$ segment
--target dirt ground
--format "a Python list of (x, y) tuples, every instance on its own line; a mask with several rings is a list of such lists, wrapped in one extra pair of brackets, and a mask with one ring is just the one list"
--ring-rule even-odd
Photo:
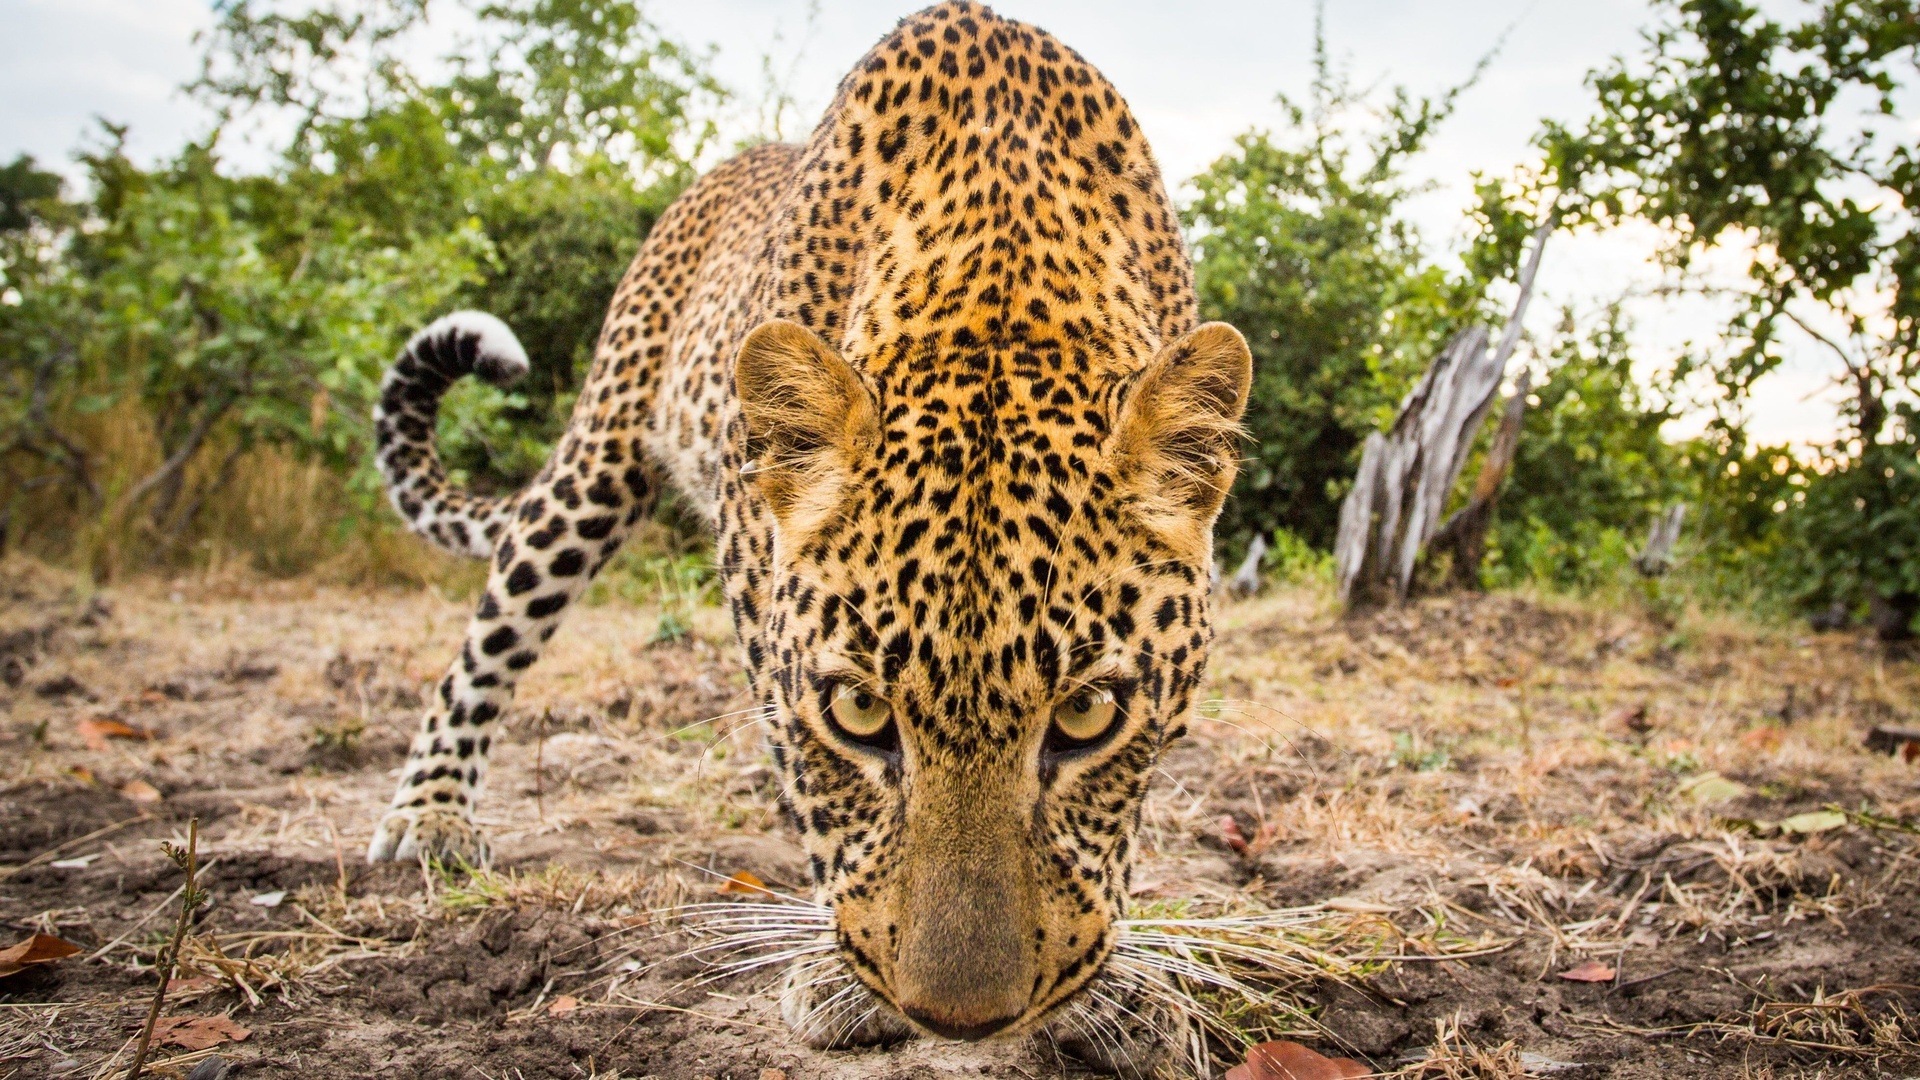
[[(199, 577), (84, 590), (69, 576), (18, 560), (0, 565), (0, 945), (44, 931), (84, 951), (0, 979), (0, 1078), (123, 1073), (154, 988), (153, 964), (175, 918), (182, 875), (159, 849), (197, 820), (205, 892), (165, 1014), (230, 1018), (245, 1040), (157, 1050), (158, 1074), (178, 1076), (216, 1052), (246, 1076), (731, 1078), (735, 1080), (1090, 1075), (1035, 1045), (911, 1043), (885, 1051), (815, 1054), (786, 1036), (761, 973), (698, 987), (695, 960), (656, 963), (686, 946), (655, 914), (667, 905), (725, 899), (716, 883), (742, 869), (775, 886), (799, 887), (804, 863), (777, 819), (757, 735), (725, 715), (746, 704), (721, 613), (701, 608), (684, 639), (654, 643), (661, 610), (617, 600), (577, 611), (522, 690), (482, 808), (498, 857), (490, 874), (362, 864), (371, 824), (390, 792), (420, 700), (452, 651), (469, 606), (459, 597)], [(1135, 894), (1144, 911), (1206, 914), (1306, 907), (1293, 949), (1319, 966), (1274, 988), (1299, 1010), (1244, 1011), (1235, 1022), (1407, 1076), (1920, 1076), (1919, 765), (1864, 748), (1873, 724), (1920, 723), (1917, 664), (1861, 638), (1692, 616), (1670, 626), (1644, 612), (1509, 595), (1443, 599), (1352, 621), (1337, 619), (1320, 591), (1301, 588), (1227, 606), (1213, 673), (1214, 699), (1168, 759), (1149, 807)], [(1589, 962), (1612, 970), (1598, 982), (1563, 979)]]

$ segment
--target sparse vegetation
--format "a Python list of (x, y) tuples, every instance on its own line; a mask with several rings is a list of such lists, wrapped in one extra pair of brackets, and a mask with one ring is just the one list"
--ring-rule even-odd
[[(1184, 986), (1223, 1065), (1249, 1041), (1291, 1037), (1408, 1077), (1510, 1076), (1514, 1061), (1609, 1062), (1629, 1076), (1691, 1068), (1868, 1075), (1918, 1064), (1911, 971), (1920, 781), (1907, 761), (1865, 749), (1860, 734), (1873, 723), (1910, 723), (1920, 681), (1861, 633), (1803, 636), (1732, 617), (1684, 611), (1668, 626), (1637, 607), (1510, 595), (1435, 598), (1345, 621), (1321, 583), (1225, 606), (1211, 702), (1167, 762), (1143, 822), (1134, 911), (1143, 943), (1219, 976)], [(588, 1046), (602, 1075), (713, 1076), (713, 1062), (770, 1061), (793, 1077), (929, 1075), (1011, 1061), (1043, 1076), (1046, 1061), (917, 1046), (825, 1061), (795, 1047), (772, 1006), (769, 967), (722, 971), (771, 942), (717, 938), (765, 902), (725, 883), (738, 870), (790, 895), (807, 873), (781, 826), (720, 611), (702, 603), (678, 647), (651, 646), (660, 601), (587, 607), (559, 638), (504, 736), (490, 785), (500, 864), (493, 870), (365, 868), (357, 854), (440, 656), (421, 642), (464, 618), (465, 601), (418, 590), (379, 593), (208, 572), (84, 591), (73, 576), (16, 559), (4, 565), (5, 639), (46, 641), (6, 697), (0, 862), (56, 855), (8, 878), (0, 920), (58, 932), (98, 955), (0, 1011), (0, 1045), (37, 1068), (52, 1057), (35, 1035), (57, 1020), (59, 1052), (104, 1062), (132, 1033), (163, 948), (178, 872), (136, 842), (203, 813), (201, 887), (212, 899), (182, 946), (170, 1011), (231, 1016), (255, 1034), (221, 1052), (270, 1077), (289, 1053), (443, 1066), (562, 1071), (571, 1046)], [(354, 761), (310, 746), (313, 717), (340, 715), (366, 716)], [(92, 750), (75, 725), (98, 711), (157, 734)], [(165, 793), (145, 820), (119, 790), (138, 777)], [(1591, 960), (1617, 972), (1605, 986), (1557, 977)], [(429, 1040), (408, 1035), (416, 1015), (443, 1024)], [(64, 849), (59, 844), (131, 817), (132, 824)], [(93, 697), (38, 695), (58, 680)], [(94, 598), (114, 613), (82, 626)]]

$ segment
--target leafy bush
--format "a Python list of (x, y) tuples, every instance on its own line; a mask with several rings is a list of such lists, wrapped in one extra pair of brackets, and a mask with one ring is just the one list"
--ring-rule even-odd
[[(564, 422), (619, 276), (663, 208), (692, 175), (691, 161), (713, 134), (692, 107), (720, 93), (697, 57), (664, 38), (625, 0), (512, 0), (475, 9), (490, 48), (465, 51), (441, 83), (417, 80), (401, 61), (405, 37), (425, 16), (420, 0), (318, 6), (297, 15), (246, 0), (218, 3), (202, 76), (191, 89), (219, 112), (223, 127), (161, 166), (143, 170), (120, 152), (120, 131), (86, 159), (90, 180), (85, 198), (67, 202), (56, 179), (23, 158), (0, 170), (0, 473), (0, 542), (80, 559), (102, 574), (208, 552), (215, 526), (265, 568), (294, 572), (328, 556), (313, 535), (366, 539), (388, 528), (368, 460), (369, 412), (382, 370), (412, 331), (451, 307), (484, 307), (509, 320), (530, 350), (534, 374), (511, 394), (469, 386), (452, 395), (442, 422), (449, 465), (480, 487), (516, 487), (535, 471)], [(250, 526), (230, 511), (249, 502), (253, 476), (327, 502), (294, 530)], [(284, 130), (279, 164), (265, 175), (229, 176), (219, 145), (227, 129)]]

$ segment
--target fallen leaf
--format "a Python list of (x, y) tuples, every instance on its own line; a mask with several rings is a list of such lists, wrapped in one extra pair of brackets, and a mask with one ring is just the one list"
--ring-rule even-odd
[(1725, 801), (1737, 798), (1747, 793), (1747, 787), (1716, 772), (1706, 772), (1690, 780), (1676, 789), (1676, 795), (1699, 804)]
[(254, 906), (269, 908), (277, 907), (284, 901), (287, 894), (287, 890), (276, 890), (253, 895), (248, 902)]
[(95, 751), (107, 750), (107, 740), (112, 737), (135, 740), (150, 740), (154, 737), (151, 731), (114, 720), (102, 718), (90, 718), (79, 722), (76, 726), (76, 731), (86, 742), (88, 749)]
[(83, 765), (73, 765), (66, 768), (65, 772), (84, 783), (90, 785), (96, 783), (96, 778), (90, 769)]
[(175, 1016), (160, 1019), (154, 1026), (154, 1040), (157, 1045), (172, 1045), (191, 1051), (205, 1050), (228, 1041), (244, 1041), (252, 1032), (224, 1016), (191, 1017)]
[(1588, 961), (1571, 969), (1557, 973), (1558, 977), (1564, 980), (1575, 982), (1594, 983), (1611, 982), (1616, 978), (1617, 972), (1615, 968), (1597, 961)]
[(1761, 725), (1744, 732), (1740, 737), (1740, 742), (1750, 749), (1765, 751), (1775, 750), (1780, 746), (1782, 739), (1781, 729), (1771, 725)]
[(570, 995), (559, 995), (548, 1005), (547, 1012), (549, 1016), (560, 1016), (571, 1012), (580, 1007), (581, 1003), (577, 998)]
[(1228, 1071), (1224, 1080), (1354, 1080), (1372, 1075), (1371, 1069), (1357, 1061), (1345, 1058), (1328, 1058), (1300, 1044), (1289, 1041), (1271, 1041), (1258, 1044), (1250, 1049), (1245, 1063)]
[(142, 780), (136, 779), (129, 781), (121, 787), (120, 791), (123, 796), (133, 802), (143, 804), (150, 804), (162, 801), (163, 796), (159, 790), (152, 785)]
[(1249, 843), (1234, 817), (1230, 815), (1221, 815), (1217, 822), (1217, 827), (1222, 839), (1230, 849), (1237, 853), (1245, 854), (1249, 847)]
[(54, 861), (48, 865), (53, 868), (64, 869), (84, 869), (92, 863), (102, 857), (102, 853), (97, 853)]
[(9, 976), (32, 966), (51, 962), (81, 952), (80, 947), (57, 937), (45, 934), (35, 933), (26, 939), (0, 951), (0, 977)]
[(721, 885), (719, 891), (723, 893), (753, 895), (771, 898), (775, 895), (760, 878), (749, 871), (742, 870), (730, 875)]
[(763, 1068), (759, 1074), (758, 1080), (788, 1080), (788, 1075), (785, 1070), (774, 1068)]
[(1909, 741), (1902, 744), (1900, 755), (1903, 762), (1910, 763), (1920, 757), (1920, 741)]
[(1813, 811), (1788, 817), (1779, 822), (1782, 833), (1813, 834), (1829, 831), (1847, 825), (1846, 814), (1836, 811)]

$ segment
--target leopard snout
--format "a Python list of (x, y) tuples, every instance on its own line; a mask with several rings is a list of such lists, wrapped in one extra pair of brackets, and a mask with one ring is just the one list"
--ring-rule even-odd
[(939, 1037), (972, 1040), (988, 1037), (1017, 1023), (1029, 1010), (1035, 987), (1038, 957), (1033, 943), (1040, 916), (1034, 862), (1016, 814), (1007, 813), (1008, 800), (983, 799), (976, 790), (929, 798), (910, 810), (906, 851), (911, 852), (890, 903), (896, 935), (889, 982), (896, 1005), (910, 1020)]

